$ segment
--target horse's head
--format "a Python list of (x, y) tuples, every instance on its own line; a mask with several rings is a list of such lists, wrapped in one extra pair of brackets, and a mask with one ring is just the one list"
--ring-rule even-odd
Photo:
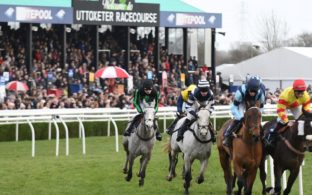
[(256, 142), (260, 140), (261, 128), (261, 112), (259, 108), (257, 107), (251, 107), (245, 112), (244, 117), (244, 123), (243, 121), (246, 130), (248, 133), (248, 134), (252, 136), (253, 140), (254, 141)]
[(261, 104), (259, 100), (249, 100), (245, 101), (245, 106), (246, 110), (247, 110), (252, 107), (256, 107), (260, 108)]
[(199, 133), (202, 136), (207, 136), (208, 132), (209, 132), (209, 128), (210, 112), (209, 110), (211, 106), (211, 103), (204, 106), (200, 106), (199, 104), (199, 109), (197, 115), (198, 116), (197, 121)]
[(143, 102), (144, 106), (144, 118), (143, 116), (144, 121), (144, 125), (147, 130), (152, 130), (154, 127), (155, 112), (154, 105), (155, 107), (155, 103), (151, 102), (152, 103), (149, 103), (144, 100)]
[(302, 136), (306, 139), (310, 141), (312, 141), (312, 113), (308, 112), (307, 112), (303, 110), (303, 112), (301, 116), (297, 119), (298, 126), (297, 127), (297, 134), (298, 136)]

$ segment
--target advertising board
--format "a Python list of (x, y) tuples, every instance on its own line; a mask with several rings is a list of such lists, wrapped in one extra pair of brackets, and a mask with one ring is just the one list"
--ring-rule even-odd
[(0, 5), (0, 21), (3, 22), (12, 22), (35, 23), (42, 23), (65, 24), (71, 24), (73, 21), (73, 15), (72, 8), (58, 7), (45, 7), (31, 6), (33, 7), (25, 6), (16, 6)]
[(122, 0), (124, 1), (116, 0), (73, 0), (73, 13), (74, 23), (79, 24), (94, 24), (99, 25), (103, 24), (108, 25), (134, 26), (159, 26), (159, 4), (146, 4), (136, 3), (132, 0)]

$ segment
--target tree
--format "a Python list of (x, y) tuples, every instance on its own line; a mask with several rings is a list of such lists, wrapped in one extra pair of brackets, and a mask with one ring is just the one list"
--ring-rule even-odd
[(285, 41), (287, 37), (288, 27), (287, 28), (287, 23), (279, 18), (272, 11), (271, 15), (265, 16), (263, 16), (260, 20), (259, 30), (259, 34), (261, 38), (260, 42), (263, 43), (263, 47), (268, 51), (284, 46), (286, 42)]
[(242, 61), (246, 60), (261, 54), (261, 51), (259, 50), (259, 46), (255, 45), (252, 44), (247, 42), (248, 43), (241, 43), (238, 45), (232, 47), (232, 49), (226, 52), (224, 51), (217, 51), (216, 54), (216, 65), (225, 64), (229, 63), (232, 64), (238, 63)]
[(292, 39), (288, 40), (289, 46), (304, 47), (312, 47), (312, 33), (309, 33), (305, 32), (301, 34), (300, 34), (296, 37)]

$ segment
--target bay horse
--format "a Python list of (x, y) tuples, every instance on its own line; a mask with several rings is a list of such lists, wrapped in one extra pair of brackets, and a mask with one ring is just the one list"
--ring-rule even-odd
[(128, 175), (125, 177), (126, 181), (130, 181), (132, 177), (132, 169), (134, 161), (137, 156), (141, 156), (140, 161), (140, 168), (137, 176), (140, 177), (139, 186), (144, 186), (144, 181), (147, 165), (151, 157), (151, 154), (156, 140), (155, 136), (156, 132), (155, 125), (155, 114), (154, 103), (148, 103), (143, 101), (144, 108), (143, 115), (139, 124), (135, 129), (131, 136), (123, 136), (123, 146), (126, 153), (126, 161), (123, 170), (123, 172)]
[[(226, 194), (229, 195), (231, 194), (234, 186), (236, 176), (238, 180), (238, 190), (235, 194), (241, 194), (242, 187), (244, 187), (244, 194), (252, 194), (252, 189), (253, 185), (257, 172), (259, 166), (262, 158), (262, 154), (263, 148), (261, 140), (261, 120), (262, 116), (259, 107), (259, 102), (257, 102), (257, 106), (253, 106), (248, 108), (244, 114), (244, 118), (242, 127), (239, 130), (236, 136), (233, 140), (232, 145), (230, 148), (223, 145), (222, 141), (224, 137), (224, 131), (232, 124), (232, 119), (230, 119), (224, 123), (221, 129), (217, 139), (217, 146), (219, 153), (219, 159), (224, 172), (224, 177), (226, 184)], [(233, 177), (231, 162), (233, 162), (234, 170), (234, 175)]]
[(188, 130), (184, 134), (184, 139), (178, 142), (176, 141), (177, 135), (177, 129), (184, 123), (185, 117), (179, 120), (168, 143), (169, 169), (169, 175), (167, 176), (167, 180), (170, 181), (176, 176), (175, 170), (178, 159), (178, 153), (181, 152), (183, 153), (184, 163), (183, 175), (184, 181), (184, 194), (189, 194), (189, 190), (191, 179), (192, 181), (191, 167), (195, 159), (199, 160), (201, 164), (200, 167), (200, 171), (199, 175), (196, 180), (197, 183), (200, 184), (204, 181), (204, 173), (208, 164), (208, 160), (211, 154), (212, 137), (211, 133), (212, 131), (210, 123), (210, 113), (209, 109), (211, 106), (211, 102), (209, 105), (203, 106), (198, 105), (199, 109), (197, 113), (197, 117)]
[[(305, 146), (309, 145), (312, 137), (312, 113), (307, 112), (303, 110), (302, 115), (296, 120), (295, 120), (291, 126), (289, 125), (281, 129), (282, 133), (279, 133), (279, 137), (274, 147), (264, 147), (264, 153), (260, 168), (260, 177), (262, 184), (264, 194), (268, 191), (275, 194), (281, 194), (281, 176), (285, 170), (289, 170), (290, 174), (287, 181), (287, 186), (283, 193), (285, 195), (289, 194), (294, 183), (298, 175), (301, 165), (303, 161), (304, 157)], [(266, 178), (266, 175), (264, 163), (265, 157), (270, 154), (274, 161), (274, 166), (275, 188), (266, 188), (265, 182)], [(275, 127), (276, 121), (275, 119), (264, 124), (264, 134), (267, 135), (270, 129)]]

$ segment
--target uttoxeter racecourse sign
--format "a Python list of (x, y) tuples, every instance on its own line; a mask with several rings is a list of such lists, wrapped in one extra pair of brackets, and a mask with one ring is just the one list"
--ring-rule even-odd
[(147, 4), (135, 3), (134, 0), (73, 0), (72, 4), (74, 11), (74, 23), (79, 24), (94, 24), (98, 25), (102, 24), (111, 25), (136, 26), (159, 26), (159, 4)]

